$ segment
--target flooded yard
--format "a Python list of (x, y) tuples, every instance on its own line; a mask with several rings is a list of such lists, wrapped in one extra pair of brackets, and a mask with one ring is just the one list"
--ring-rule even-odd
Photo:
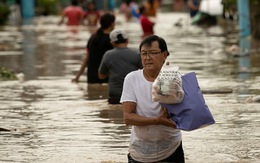
[[(124, 125), (121, 105), (107, 105), (107, 85), (92, 84), (87, 86), (85, 75), (81, 76), (81, 82), (77, 84), (70, 82), (79, 69), (84, 56), (86, 43), (94, 29), (86, 27), (80, 27), (76, 29), (68, 29), (65, 25), (57, 27), (58, 17), (48, 17), (40, 17), (24, 21), (24, 25), (20, 27), (9, 26), (1, 27), (0, 32), (0, 66), (14, 71), (19, 76), (19, 80), (9, 81), (0, 81), (0, 127), (11, 131), (0, 132), (0, 162), (65, 163), (111, 163), (127, 163), (128, 144), (130, 133), (130, 127)], [(259, 44), (252, 42), (253, 53), (237, 57), (235, 48), (231, 53), (226, 51), (233, 45), (239, 45), (239, 40), (235, 25), (221, 26), (216, 26), (206, 29), (190, 25), (189, 14), (177, 13), (159, 13), (156, 19), (155, 33), (167, 41), (170, 53), (168, 60), (171, 64), (179, 66), (182, 74), (195, 71), (206, 102), (215, 119), (216, 124), (189, 132), (183, 131), (183, 146), (187, 163), (255, 163), (260, 162), (260, 102), (245, 102), (250, 97), (258, 97), (260, 93), (260, 59)], [(137, 49), (142, 36), (140, 24), (136, 21), (125, 23), (121, 14), (117, 18), (116, 28), (121, 28), (127, 31), (130, 40), (129, 47)], [(182, 18), (182, 27), (173, 25)]]

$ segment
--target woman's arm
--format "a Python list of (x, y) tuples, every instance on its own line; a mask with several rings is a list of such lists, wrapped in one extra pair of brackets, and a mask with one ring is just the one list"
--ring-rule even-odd
[(82, 64), (79, 71), (74, 79), (72, 79), (72, 82), (77, 82), (75, 83), (79, 82), (79, 79), (81, 75), (82, 75), (85, 70), (86, 66), (87, 68), (89, 56), (88, 50), (87, 49), (86, 55)]

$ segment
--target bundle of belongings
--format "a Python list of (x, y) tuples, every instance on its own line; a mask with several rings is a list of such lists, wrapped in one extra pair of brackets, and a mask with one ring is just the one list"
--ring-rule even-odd
[(154, 82), (152, 88), (152, 95), (153, 101), (160, 102), (162, 106), (166, 108), (170, 117), (176, 124), (176, 128), (183, 130), (189, 131), (204, 127), (216, 123), (208, 107), (205, 102), (204, 98), (199, 86), (196, 75), (194, 72), (189, 73), (182, 76), (179, 72), (179, 67), (175, 66), (172, 66), (165, 64), (162, 68), (159, 75)]
[(161, 103), (170, 104), (179, 103), (183, 100), (184, 96), (184, 92), (182, 88), (182, 81), (180, 73), (178, 72), (179, 68), (180, 67), (174, 66), (164, 65), (166, 66), (163, 66), (160, 72), (160, 73), (154, 82), (152, 86), (152, 95), (153, 101), (156, 101)]

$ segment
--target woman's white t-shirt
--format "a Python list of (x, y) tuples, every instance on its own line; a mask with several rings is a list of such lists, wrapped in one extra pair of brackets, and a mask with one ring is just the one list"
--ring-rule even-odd
[[(141, 162), (156, 162), (165, 159), (174, 153), (174, 152), (180, 144), (182, 138), (180, 129), (174, 129), (166, 126), (160, 125), (149, 125), (147, 126), (132, 126), (129, 149), (129, 153), (134, 160)], [(121, 103), (126, 102), (132, 102), (136, 103), (136, 114), (147, 117), (159, 117), (162, 111), (161, 106), (158, 102), (152, 102), (152, 86), (153, 82), (150, 82), (146, 80), (143, 74), (143, 70), (138, 70), (130, 73), (125, 77), (121, 99)]]

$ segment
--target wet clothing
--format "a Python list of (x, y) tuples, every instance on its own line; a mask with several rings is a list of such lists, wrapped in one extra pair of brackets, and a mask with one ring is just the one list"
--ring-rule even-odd
[(100, 17), (100, 15), (98, 11), (87, 11), (84, 16), (84, 18), (87, 20), (87, 24), (91, 26), (96, 26)]
[(125, 77), (128, 73), (142, 68), (142, 65), (140, 56), (138, 52), (126, 47), (122, 48), (115, 48), (106, 52), (104, 55), (99, 68), (99, 72), (102, 74), (108, 74), (109, 76), (109, 103), (119, 103), (122, 92), (124, 79)]
[[(181, 143), (174, 153), (167, 158), (159, 162), (177, 163), (185, 163), (184, 154), (183, 150), (182, 143)], [(141, 163), (137, 161), (132, 158), (130, 154), (128, 154), (128, 163)]]
[(109, 34), (107, 34), (103, 33), (99, 40), (96, 39), (96, 34), (93, 34), (90, 38), (87, 44), (87, 47), (89, 55), (88, 63), (87, 76), (87, 82), (90, 83), (106, 83), (108, 82), (108, 78), (104, 79), (99, 79), (98, 76), (98, 69), (103, 56), (106, 51), (112, 49), (113, 47), (110, 42)]
[(144, 37), (154, 34), (153, 25), (154, 27), (154, 22), (151, 21), (147, 16), (141, 15), (140, 17), (140, 21), (143, 33), (143, 37)]
[(84, 15), (84, 11), (79, 7), (75, 6), (70, 6), (66, 7), (63, 11), (63, 15), (67, 17), (68, 18), (67, 25), (71, 26), (80, 25), (80, 21), (81, 21)]
[[(142, 162), (155, 162), (163, 160), (167, 158), (173, 154), (180, 145), (182, 140), (181, 130), (175, 129), (162, 125), (148, 125), (146, 126), (132, 126), (131, 135), (130, 139), (129, 152), (132, 158), (137, 161)], [(121, 99), (121, 103), (126, 102), (132, 102), (136, 103), (136, 114), (147, 117), (158, 117), (163, 111), (159, 102), (152, 102), (152, 86), (153, 82), (147, 81), (143, 74), (143, 70), (138, 70), (130, 73), (125, 77)]]

